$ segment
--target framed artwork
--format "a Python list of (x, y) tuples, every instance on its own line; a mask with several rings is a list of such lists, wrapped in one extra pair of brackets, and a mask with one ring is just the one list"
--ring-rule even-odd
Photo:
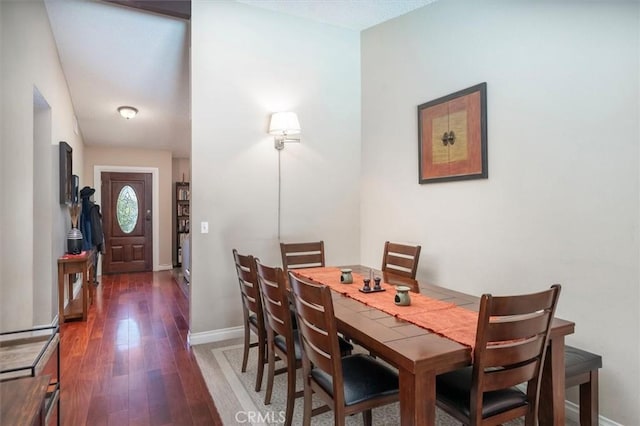
[(486, 82), (471, 87), (425, 103), (418, 106), (419, 184), (474, 179), (488, 178), (487, 140)]
[(66, 142), (62, 141), (59, 144), (59, 172), (60, 194), (60, 204), (71, 204), (73, 200), (73, 189), (72, 166), (72, 149)]

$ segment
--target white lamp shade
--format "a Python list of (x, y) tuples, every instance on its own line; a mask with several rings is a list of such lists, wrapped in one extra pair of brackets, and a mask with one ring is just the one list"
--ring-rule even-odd
[(272, 114), (269, 129), (269, 133), (275, 135), (288, 135), (299, 134), (301, 130), (297, 115), (295, 112), (278, 112)]

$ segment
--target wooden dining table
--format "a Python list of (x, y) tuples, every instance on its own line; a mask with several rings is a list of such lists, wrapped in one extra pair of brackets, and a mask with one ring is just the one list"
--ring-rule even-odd
[[(436, 375), (471, 365), (471, 348), (390, 314), (332, 290), (335, 315), (339, 331), (398, 369), (400, 392), (400, 416), (402, 425), (435, 425), (436, 408)], [(574, 332), (574, 322), (554, 318), (548, 350), (543, 371), (539, 415), (539, 424), (561, 426), (565, 425), (564, 342), (565, 336)], [(350, 265), (339, 268), (351, 268), (355, 274), (368, 276), (373, 273), (381, 277), (384, 283), (409, 286), (412, 290), (433, 299), (444, 301), (477, 312), (479, 308), (479, 297), (466, 294), (457, 291), (388, 273), (383, 273), (361, 265)], [(355, 282), (351, 285), (362, 285)]]

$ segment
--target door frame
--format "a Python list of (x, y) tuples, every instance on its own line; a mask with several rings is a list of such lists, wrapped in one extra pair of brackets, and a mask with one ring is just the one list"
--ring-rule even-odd
[[(94, 165), (94, 186), (95, 190), (94, 197), (96, 203), (102, 206), (101, 193), (102, 182), (101, 175), (102, 172), (145, 173), (152, 173), (152, 227), (153, 241), (152, 245), (153, 259), (153, 271), (168, 270), (171, 266), (161, 268), (159, 262), (159, 172), (159, 168), (153, 167), (119, 166), (99, 165)], [(102, 266), (99, 261), (97, 275), (101, 275), (102, 271)]]

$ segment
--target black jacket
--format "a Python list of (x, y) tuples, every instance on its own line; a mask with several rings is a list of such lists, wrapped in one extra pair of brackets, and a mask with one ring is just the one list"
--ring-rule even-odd
[(102, 223), (102, 216), (100, 212), (100, 207), (89, 199), (89, 197), (84, 197), (82, 200), (82, 211), (80, 221), (80, 230), (83, 236), (83, 250), (89, 250), (96, 246), (99, 253), (104, 253), (104, 237)]

